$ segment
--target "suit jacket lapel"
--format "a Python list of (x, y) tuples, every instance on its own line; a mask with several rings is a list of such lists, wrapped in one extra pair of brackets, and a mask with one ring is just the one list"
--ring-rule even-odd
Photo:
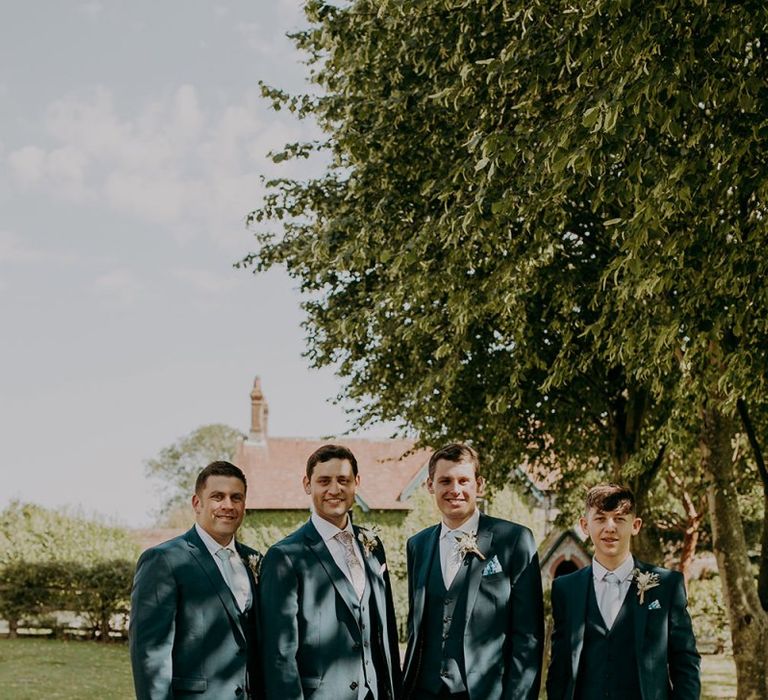
[(418, 567), (415, 578), (414, 597), (413, 605), (414, 609), (414, 621), (416, 630), (421, 630), (421, 623), (424, 607), (426, 587), (430, 568), (436, 550), (438, 546), (441, 525), (439, 524), (427, 535), (425, 551), (421, 553), (416, 553), (418, 563)]
[(574, 584), (570, 592), (570, 599), (569, 603), (571, 608), (570, 619), (571, 627), (570, 631), (572, 671), (572, 679), (576, 680), (581, 652), (583, 647), (586, 618), (586, 609), (589, 592), (589, 586), (593, 584), (593, 578), (592, 565), (582, 568), (574, 577)]
[(209, 551), (193, 526), (185, 535), (190, 553), (206, 575), (229, 616), (235, 624), (235, 628), (240, 634), (236, 636), (240, 646), (244, 645), (246, 640), (241, 615), (233, 595), (223, 578)]
[(466, 554), (470, 559), (468, 575), (469, 581), (468, 586), (467, 610), (465, 624), (469, 623), (482, 579), (482, 572), (488, 559), (490, 558), (493, 535), (485, 515), (481, 514), (478, 526), (477, 537), (477, 545), (478, 549), (486, 559), (483, 560), (475, 554)]
[[(635, 649), (639, 672), (641, 671), (640, 666), (642, 655), (642, 650), (646, 624), (647, 620), (647, 599), (644, 605), (640, 605), (639, 598), (637, 591), (637, 583), (634, 577), (626, 596), (631, 596), (632, 600), (628, 601), (632, 608), (635, 637)], [(635, 568), (642, 572), (648, 571), (651, 567), (635, 559)], [(642, 680), (643, 675), (641, 672), (639, 676)]]
[[(363, 549), (363, 557), (368, 575), (367, 576), (380, 618), (382, 629), (386, 631), (386, 612), (385, 589), (381, 569), (382, 563), (372, 552), (369, 554)], [(357, 538), (360, 528), (353, 525), (353, 529)]]
[(358, 601), (356, 593), (352, 585), (337, 565), (333, 558), (324, 541), (310, 520), (304, 527), (304, 535), (308, 546), (318, 559), (320, 563), (342, 599), (349, 609), (353, 619), (358, 620), (354, 609)]

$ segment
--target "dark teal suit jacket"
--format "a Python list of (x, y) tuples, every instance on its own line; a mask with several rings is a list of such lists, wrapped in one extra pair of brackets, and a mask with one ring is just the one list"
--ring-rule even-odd
[[(464, 680), (471, 700), (536, 700), (540, 686), (543, 645), (543, 609), (541, 577), (537, 554), (531, 531), (521, 525), (481, 514), (477, 534), (478, 547), (485, 557), (484, 561), (471, 554), (468, 575), (468, 594), (464, 638)], [(409, 697), (418, 682), (426, 588), (430, 564), (437, 551), (441, 526), (437, 525), (426, 529), (409, 539), (407, 546), (407, 559), (409, 588), (408, 643), (404, 666), (405, 697)], [(484, 569), (495, 556), (498, 560), (500, 571), (483, 576)]]
[[(659, 585), (646, 591), (641, 606), (636, 584), (632, 583), (627, 595), (634, 621), (635, 648), (642, 700), (697, 700), (700, 696), (700, 657), (696, 648), (682, 574), (636, 561), (636, 567), (642, 572), (653, 572), (659, 576)], [(574, 696), (584, 638), (588, 592), (593, 583), (592, 567), (588, 566), (572, 574), (555, 579), (552, 588), (552, 606), (554, 622), (550, 662), (547, 680), (547, 696), (549, 700), (571, 700)]]
[[(130, 653), (137, 700), (169, 700), (173, 698), (195, 698), (215, 700), (260, 698), (257, 657), (258, 621), (257, 586), (250, 568), (246, 565), (251, 583), (253, 603), (246, 615), (241, 613), (212, 556), (193, 527), (183, 535), (145, 551), (139, 559), (132, 589), (129, 633)], [(262, 556), (255, 550), (236, 542), (236, 549), (243, 559)]]
[[(263, 634), (263, 663), (267, 700), (298, 700), (310, 696), (315, 700), (355, 700), (358, 694), (357, 683), (359, 679), (361, 634), (358, 619), (352, 610), (357, 598), (353, 588), (334, 560), (314, 525), (309, 521), (289, 536), (271, 547), (265, 556), (261, 574), (260, 597)], [(399, 698), (401, 683), (396, 624), (390, 583), (383, 546), (379, 540), (375, 549), (365, 557), (365, 567), (380, 634), (378, 643), (387, 668), (377, 669), (380, 685), (388, 689), (389, 698)]]

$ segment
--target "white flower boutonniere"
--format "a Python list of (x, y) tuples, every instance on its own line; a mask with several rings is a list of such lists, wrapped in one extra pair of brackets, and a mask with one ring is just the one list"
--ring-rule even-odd
[(262, 563), (264, 556), (260, 553), (248, 555), (244, 560), (244, 562), (251, 571), (253, 575), (255, 583), (259, 583), (260, 572)]
[(376, 525), (368, 527), (359, 526), (358, 539), (366, 556), (371, 556), (373, 552), (378, 546), (380, 539), (380, 529)]
[(644, 605), (644, 598), (646, 591), (658, 586), (660, 583), (658, 574), (651, 572), (642, 572), (636, 568), (633, 571), (633, 578), (637, 586), (637, 593), (640, 605)]
[(461, 535), (457, 535), (456, 538), (457, 547), (459, 555), (462, 559), (468, 554), (473, 554), (477, 555), (479, 559), (484, 561), (486, 558), (480, 551), (478, 547), (476, 534), (472, 533), (462, 533)]

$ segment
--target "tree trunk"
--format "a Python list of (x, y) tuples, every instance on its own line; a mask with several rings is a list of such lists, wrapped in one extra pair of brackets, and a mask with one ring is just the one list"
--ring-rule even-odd
[(717, 559), (723, 593), (729, 617), (732, 642), (737, 674), (737, 700), (765, 700), (768, 696), (768, 617), (761, 606), (747, 553), (747, 548), (734, 483), (731, 442), (734, 432), (733, 421), (715, 408), (705, 407), (703, 413), (703, 429), (701, 443), (704, 467), (709, 478), (708, 499), (715, 555)]
[(768, 473), (760, 444), (753, 426), (745, 399), (741, 398), (737, 402), (737, 407), (752, 450), (756, 465), (761, 479), (764, 501), (764, 508), (758, 582), (758, 592), (763, 609), (768, 611)]
[(16, 639), (18, 636), (18, 618), (12, 617), (8, 620), (9, 630), (9, 639)]

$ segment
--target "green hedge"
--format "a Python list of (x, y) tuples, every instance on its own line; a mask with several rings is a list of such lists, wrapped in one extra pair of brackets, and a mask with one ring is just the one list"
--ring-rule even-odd
[(74, 562), (31, 562), (17, 561), (0, 566), (0, 616), (9, 622), (10, 637), (16, 636), (18, 627), (52, 627), (56, 633), (58, 625), (55, 613), (67, 612), (82, 617), (86, 623), (85, 629), (93, 636), (107, 642), (111, 632), (110, 622), (114, 615), (128, 615), (130, 594), (135, 565), (133, 561), (116, 559), (88, 563)]

